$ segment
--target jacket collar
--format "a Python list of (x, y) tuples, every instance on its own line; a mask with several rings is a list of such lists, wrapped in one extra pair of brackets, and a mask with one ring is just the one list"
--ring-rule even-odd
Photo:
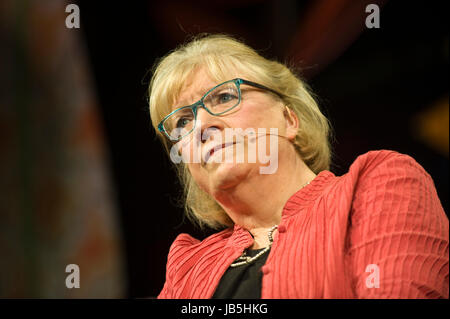
[(282, 216), (289, 216), (298, 213), (300, 208), (308, 206), (313, 202), (331, 185), (334, 180), (336, 180), (336, 176), (331, 172), (327, 170), (324, 170), (319, 173), (309, 184), (299, 190), (290, 197), (286, 203), (284, 207), (282, 212)]

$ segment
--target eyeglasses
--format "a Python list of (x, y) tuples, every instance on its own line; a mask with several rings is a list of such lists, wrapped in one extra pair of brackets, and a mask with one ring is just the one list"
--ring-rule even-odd
[(211, 89), (198, 101), (191, 105), (178, 108), (166, 116), (158, 125), (158, 130), (164, 134), (168, 138), (172, 141), (176, 141), (181, 139), (191, 133), (195, 129), (198, 108), (204, 108), (210, 114), (214, 116), (218, 116), (230, 111), (240, 104), (241, 100), (241, 85), (244, 84), (272, 92), (278, 96), (283, 98), (282, 94), (263, 85), (252, 82), (244, 79), (237, 78), (217, 85)]

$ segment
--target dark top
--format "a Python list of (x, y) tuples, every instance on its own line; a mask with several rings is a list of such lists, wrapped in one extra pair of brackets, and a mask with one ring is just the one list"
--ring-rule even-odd
[[(261, 268), (265, 263), (270, 251), (270, 249), (252, 263), (235, 267), (229, 267), (222, 277), (212, 298), (215, 299), (261, 299), (262, 279), (262, 273)], [(254, 256), (263, 249), (247, 250), (247, 256)]]

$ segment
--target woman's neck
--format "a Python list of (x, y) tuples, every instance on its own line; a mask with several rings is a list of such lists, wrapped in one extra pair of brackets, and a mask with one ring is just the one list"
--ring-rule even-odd
[(214, 197), (222, 206), (233, 221), (237, 224), (248, 230), (254, 237), (254, 245), (250, 248), (255, 249), (265, 247), (269, 244), (268, 232), (271, 227), (280, 223), (283, 208), (289, 198), (309, 182), (316, 176), (303, 162), (298, 155), (279, 166), (277, 172), (269, 175), (253, 174), (235, 186), (232, 190), (228, 189), (223, 192), (218, 192)]

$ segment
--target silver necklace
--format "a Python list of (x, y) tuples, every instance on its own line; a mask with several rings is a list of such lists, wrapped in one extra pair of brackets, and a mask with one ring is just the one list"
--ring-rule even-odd
[(239, 266), (253, 263), (255, 261), (270, 249), (272, 245), (273, 241), (273, 233), (278, 227), (278, 225), (275, 225), (269, 230), (268, 237), (270, 244), (254, 256), (253, 257), (249, 256), (248, 257), (245, 249), (243, 253), (243, 254), (230, 265), (230, 267), (235, 267)]

